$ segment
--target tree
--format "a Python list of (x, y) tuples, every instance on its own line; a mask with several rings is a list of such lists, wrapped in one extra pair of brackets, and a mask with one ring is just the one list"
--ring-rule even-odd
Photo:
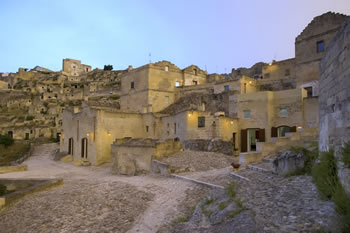
[(111, 65), (104, 65), (104, 70), (113, 70), (113, 66)]
[(5, 145), (3, 146), (7, 147), (13, 144), (14, 142), (14, 140), (8, 135), (0, 135), (0, 144)]

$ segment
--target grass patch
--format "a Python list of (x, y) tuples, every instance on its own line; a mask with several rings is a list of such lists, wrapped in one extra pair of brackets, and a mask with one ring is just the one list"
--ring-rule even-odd
[(229, 205), (225, 202), (221, 202), (221, 204), (220, 202), (218, 208), (221, 210), (223, 210)]
[(346, 143), (345, 144), (341, 152), (342, 156), (342, 160), (345, 166), (345, 167), (350, 168), (350, 141)]
[(172, 221), (172, 225), (174, 226), (180, 223), (187, 222), (189, 221), (189, 217), (187, 216), (183, 217), (181, 217), (177, 218)]
[(201, 205), (201, 210), (204, 215), (208, 217), (210, 217), (211, 216), (213, 212), (209, 210), (208, 211), (205, 207), (205, 205)]
[(205, 205), (208, 205), (214, 202), (215, 201), (214, 198), (209, 198), (205, 200)]
[(235, 198), (237, 191), (237, 184), (234, 182), (231, 183), (231, 184), (226, 187), (226, 190), (228, 194), (231, 201), (233, 201)]
[(228, 214), (229, 219), (230, 218), (233, 218), (237, 216), (239, 214), (245, 210), (246, 209), (240, 209), (233, 211)]
[(14, 144), (11, 145), (7, 147), (0, 145), (0, 166), (6, 166), (10, 165), (10, 163), (20, 158), (27, 153), (30, 149), (30, 145), (29, 143), (25, 143), (21, 141), (15, 141)]

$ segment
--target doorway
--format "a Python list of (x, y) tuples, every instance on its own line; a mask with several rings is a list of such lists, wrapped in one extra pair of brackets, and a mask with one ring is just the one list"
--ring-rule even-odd
[(83, 158), (87, 158), (88, 154), (88, 142), (87, 138), (83, 138), (81, 142), (82, 146), (81, 144), (82, 148), (81, 146), (81, 157)]
[(248, 129), (247, 137), (248, 136), (247, 143), (248, 145), (247, 144), (248, 151), (256, 151), (256, 143), (259, 139), (259, 129)]
[(13, 131), (8, 131), (8, 136), (11, 138), (13, 138)]
[(68, 154), (73, 155), (74, 155), (73, 151), (74, 153), (73, 147), (74, 149), (73, 144), (73, 138), (69, 138), (68, 149)]

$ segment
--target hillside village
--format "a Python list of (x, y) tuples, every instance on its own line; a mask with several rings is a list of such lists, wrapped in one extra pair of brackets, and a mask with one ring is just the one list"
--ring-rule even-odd
[[(94, 69), (74, 59), (63, 59), (62, 70), (57, 72), (38, 66), (31, 69), (21, 68), (15, 73), (0, 73), (0, 135), (7, 135), (16, 140), (33, 140), (45, 138), (59, 143), (59, 150), (54, 155), (56, 160), (67, 161), (79, 166), (103, 167), (110, 163), (110, 173), (114, 175), (127, 175), (131, 176), (158, 173), (167, 176), (181, 168), (170, 168), (166, 161), (172, 161), (172, 156), (181, 153), (222, 153), (227, 162), (226, 167), (233, 166), (235, 179), (255, 179), (244, 169), (268, 172), (277, 155), (286, 151), (292, 147), (317, 148), (321, 151), (328, 151), (333, 147), (337, 159), (341, 157), (342, 148), (350, 138), (349, 100), (350, 34), (350, 20), (348, 16), (336, 13), (328, 12), (313, 19), (295, 39), (295, 57), (286, 60), (257, 63), (249, 68), (236, 68), (227, 74), (211, 74), (195, 65), (181, 69), (167, 60), (136, 67), (129, 66), (123, 70), (112, 70)], [(346, 164), (340, 163), (338, 177), (346, 192), (350, 195), (349, 169)], [(177, 233), (185, 229), (198, 229), (181, 223)], [(287, 157), (287, 163), (295, 163)], [(291, 229), (284, 229), (280, 232), (287, 232)]]

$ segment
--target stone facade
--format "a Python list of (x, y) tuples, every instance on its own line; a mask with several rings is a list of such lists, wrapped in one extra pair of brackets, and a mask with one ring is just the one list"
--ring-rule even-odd
[(78, 76), (84, 73), (90, 72), (91, 70), (91, 66), (83, 64), (81, 64), (81, 61), (72, 59), (63, 59), (63, 70), (62, 68), (63, 73), (69, 76)]
[[(329, 151), (332, 147), (335, 151), (336, 155), (340, 158), (340, 149), (344, 144), (346, 142), (350, 141), (350, 68), (350, 18), (348, 18), (333, 40), (329, 45), (325, 55), (321, 62), (320, 67), (321, 72), (320, 81), (320, 91), (319, 104), (320, 108), (319, 115), (320, 119), (319, 140), (319, 147), (320, 151)], [(346, 169), (342, 163), (340, 163), (339, 176), (344, 186), (350, 195), (350, 182), (349, 177), (350, 173), (350, 169)]]

